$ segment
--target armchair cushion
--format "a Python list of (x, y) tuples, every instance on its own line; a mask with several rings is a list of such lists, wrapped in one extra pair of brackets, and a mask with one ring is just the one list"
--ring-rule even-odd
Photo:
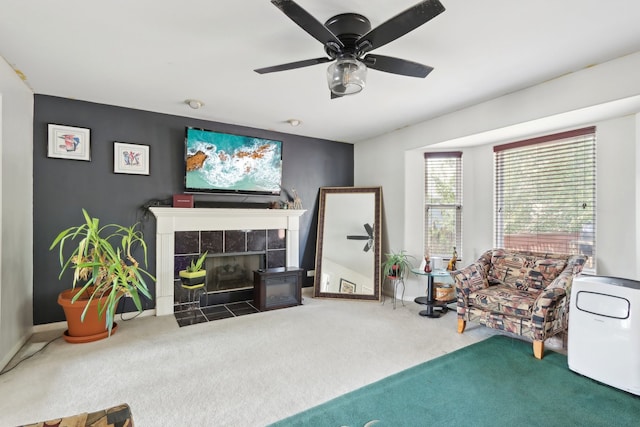
[(503, 314), (520, 317), (530, 317), (533, 310), (534, 303), (540, 292), (536, 290), (531, 291), (516, 289), (508, 285), (495, 285), (469, 294), (469, 303), (473, 306), (490, 312)]
[(545, 258), (540, 258), (540, 254), (525, 252), (508, 252), (503, 249), (497, 249), (492, 252), (488, 280), (495, 283), (505, 284), (520, 289), (526, 290), (530, 288), (541, 290), (547, 287), (562, 271), (566, 265), (567, 256), (558, 255), (560, 258), (551, 258), (552, 254), (545, 254)]
[(563, 271), (566, 266), (566, 260), (562, 259), (553, 259), (549, 258), (536, 260), (531, 268), (527, 270), (523, 280), (519, 284), (518, 288), (523, 289), (535, 289), (540, 290), (544, 289)]
[(524, 270), (529, 261), (525, 255), (516, 253), (508, 253), (503, 250), (496, 250), (492, 252), (491, 265), (489, 272), (489, 281), (505, 284), (516, 288), (518, 282), (522, 282)]

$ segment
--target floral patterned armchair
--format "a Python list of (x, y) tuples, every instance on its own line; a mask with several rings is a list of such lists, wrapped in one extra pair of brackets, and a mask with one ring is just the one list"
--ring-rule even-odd
[(454, 279), (457, 293), (458, 333), (463, 333), (467, 321), (477, 322), (485, 326), (506, 331), (529, 338), (533, 341), (533, 353), (536, 358), (542, 359), (544, 352), (544, 340), (567, 329), (570, 291), (574, 276), (581, 271), (588, 257), (581, 255), (565, 255), (548, 253), (508, 251), (503, 249), (494, 249), (486, 252), (474, 263), (465, 268), (450, 273)]

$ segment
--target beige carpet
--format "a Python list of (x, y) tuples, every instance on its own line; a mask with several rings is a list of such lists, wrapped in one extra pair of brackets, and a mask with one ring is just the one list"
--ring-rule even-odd
[[(495, 332), (472, 323), (462, 335), (456, 333), (456, 313), (451, 311), (438, 320), (421, 317), (417, 313), (424, 308), (410, 301), (394, 310), (390, 299), (383, 305), (379, 303), (311, 298), (311, 289), (304, 289), (304, 305), (179, 328), (173, 316), (141, 318), (121, 323), (118, 332), (109, 339), (87, 344), (68, 344), (61, 340), (55, 341), (42, 352), (0, 377), (0, 426), (12, 426), (84, 412), (89, 412), (122, 403), (129, 403), (136, 426), (260, 426), (268, 424), (425, 361), (478, 341)], [(44, 333), (34, 337), (26, 347), (27, 353), (40, 347), (53, 335)]]

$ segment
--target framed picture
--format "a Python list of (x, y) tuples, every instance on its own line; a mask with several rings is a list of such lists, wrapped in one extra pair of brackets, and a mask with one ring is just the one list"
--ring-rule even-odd
[(90, 161), (90, 129), (66, 126), (54, 124), (48, 124), (48, 157), (53, 158), (57, 158), (77, 160)]
[(114, 173), (133, 174), (149, 175), (149, 146), (147, 145), (114, 142)]
[(341, 278), (340, 280), (339, 291), (341, 293), (346, 293), (351, 294), (355, 293), (356, 287), (357, 286), (353, 283)]

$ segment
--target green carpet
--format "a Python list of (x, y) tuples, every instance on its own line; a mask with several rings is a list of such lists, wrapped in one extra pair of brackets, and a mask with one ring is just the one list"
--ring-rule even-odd
[(533, 357), (531, 343), (504, 336), (494, 336), (486, 340), (408, 369), (276, 423), (271, 426), (338, 426), (361, 427), (367, 424), (371, 426), (428, 426), (433, 425), (466, 426), (640, 426), (640, 397), (599, 383), (569, 370), (566, 356), (548, 350), (541, 361)]

